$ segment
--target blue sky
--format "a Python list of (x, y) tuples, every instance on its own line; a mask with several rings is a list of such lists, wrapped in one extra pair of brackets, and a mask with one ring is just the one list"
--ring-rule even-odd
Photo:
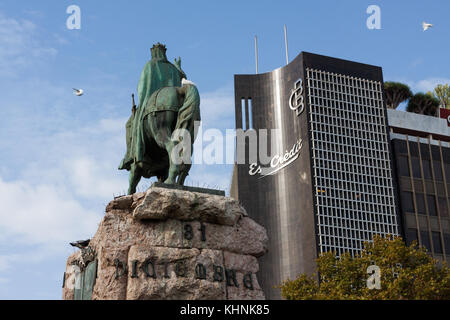
[[(355, 0), (333, 1), (124, 1), (1, 0), (0, 8), (0, 299), (60, 299), (62, 279), (66, 257), (74, 251), (67, 242), (92, 237), (104, 213), (104, 206), (116, 195), (127, 189), (127, 172), (118, 172), (117, 167), (125, 151), (124, 126), (130, 111), (130, 94), (135, 92), (141, 70), (150, 56), (150, 47), (158, 41), (167, 44), (169, 60), (181, 56), (183, 69), (200, 90), (203, 127), (223, 129), (234, 129), (233, 74), (255, 73), (253, 38), (257, 34), (259, 43), (259, 71), (268, 72), (285, 64), (283, 24), (288, 28), (290, 59), (305, 51), (382, 66), (386, 80), (407, 82), (415, 92), (431, 90), (436, 83), (450, 83), (450, 66), (448, 62), (450, 21), (448, 17), (450, 5), (449, 1), (367, 1)], [(231, 165), (194, 165), (188, 184), (215, 186), (228, 189), (231, 177)], [(366, 26), (366, 9), (371, 3), (381, 7), (381, 30), (368, 30)], [(81, 30), (68, 30), (66, 8), (73, 3), (81, 8)], [(72, 87), (81, 87), (87, 92), (82, 98), (72, 95)], [(425, 33), (420, 29), (423, 21), (433, 23), (434, 27)]]

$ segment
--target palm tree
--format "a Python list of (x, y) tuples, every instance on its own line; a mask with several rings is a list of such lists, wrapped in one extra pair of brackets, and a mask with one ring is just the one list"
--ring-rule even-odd
[(411, 98), (413, 95), (408, 85), (402, 83), (396, 82), (385, 82), (384, 84), (386, 96), (386, 101), (388, 108), (395, 109), (399, 106), (399, 104)]
[(440, 100), (440, 107), (447, 109), (450, 109), (450, 88), (449, 84), (440, 84), (435, 87), (435, 88), (433, 92), (428, 92), (427, 94), (431, 95)]
[(440, 102), (438, 99), (430, 95), (422, 93), (417, 93), (410, 99), (406, 110), (409, 112), (412, 112), (420, 114), (432, 116), (436, 116), (439, 108)]

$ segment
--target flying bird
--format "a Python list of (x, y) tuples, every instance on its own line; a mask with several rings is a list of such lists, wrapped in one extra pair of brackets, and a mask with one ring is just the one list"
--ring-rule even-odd
[(425, 31), (427, 30), (431, 27), (433, 27), (433, 25), (429, 23), (424, 22), (422, 23), (423, 31)]
[(78, 96), (82, 96), (84, 93), (85, 92), (81, 89), (79, 89), (73, 88), (74, 92), (74, 94)]
[(90, 242), (90, 239), (86, 240), (80, 240), (75, 242), (71, 242), (70, 245), (74, 247), (76, 247), (80, 249), (82, 249), (88, 246)]

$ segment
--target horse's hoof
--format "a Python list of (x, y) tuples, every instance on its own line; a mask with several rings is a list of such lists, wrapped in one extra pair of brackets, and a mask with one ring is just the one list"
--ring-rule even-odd
[(175, 183), (176, 182), (171, 179), (167, 179), (163, 182), (166, 184), (174, 185)]

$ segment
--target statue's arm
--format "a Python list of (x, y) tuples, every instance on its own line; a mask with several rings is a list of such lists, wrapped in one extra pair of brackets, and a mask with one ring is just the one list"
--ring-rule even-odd
[(185, 78), (186, 80), (187, 78), (187, 77), (186, 73), (182, 70), (181, 65), (181, 59), (179, 56), (178, 61), (175, 57), (175, 64), (174, 64), (175, 66), (181, 74), (181, 79)]

